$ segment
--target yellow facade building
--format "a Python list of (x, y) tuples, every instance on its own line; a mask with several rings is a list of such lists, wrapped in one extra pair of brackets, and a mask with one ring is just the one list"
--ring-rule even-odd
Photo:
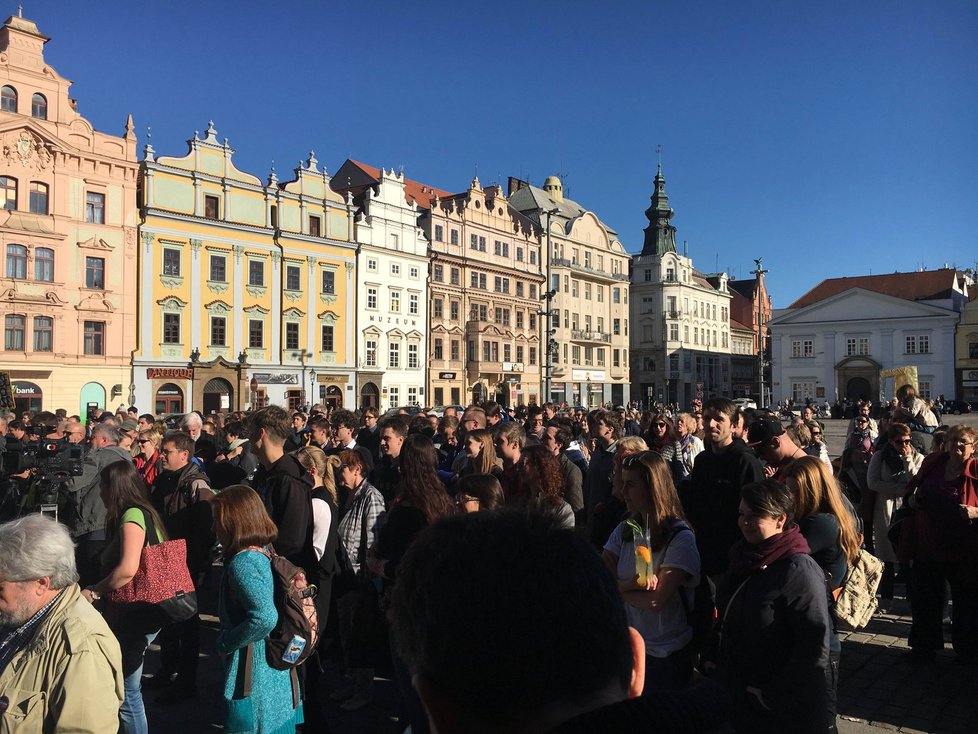
[(142, 410), (158, 413), (225, 411), (272, 403), (293, 407), (318, 402), (355, 408), (354, 384), (355, 256), (352, 203), (329, 188), (329, 177), (312, 154), (296, 168), (293, 180), (280, 183), (273, 171), (266, 182), (233, 166), (234, 151), (210, 123), (202, 137), (195, 132), (184, 157), (158, 157), (147, 144), (139, 178), (143, 216), (140, 227), (138, 316), (141, 330), (133, 362), (134, 403)]
[(0, 28), (0, 246), (5, 261), (0, 276), (0, 311), (5, 333), (0, 369), (10, 373), (18, 412), (63, 409), (84, 416), (87, 407), (116, 407), (128, 398), (131, 351), (135, 346), (136, 203), (137, 155), (131, 116), (121, 137), (97, 132), (78, 111), (76, 101), (68, 96), (71, 83), (45, 62), (43, 51), (48, 40), (34, 22), (18, 16), (9, 17)]

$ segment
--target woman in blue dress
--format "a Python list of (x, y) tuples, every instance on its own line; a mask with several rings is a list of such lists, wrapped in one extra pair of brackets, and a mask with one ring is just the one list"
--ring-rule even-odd
[[(273, 580), (269, 557), (265, 554), (266, 546), (276, 539), (277, 530), (258, 495), (249, 487), (237, 485), (225, 489), (212, 500), (215, 532), (224, 549), (225, 570), (219, 599), (220, 633), (216, 644), (225, 664), (224, 696), (227, 707), (226, 734), (294, 734), (296, 726), (302, 723), (302, 708), (289, 671), (273, 669), (266, 661), (265, 639), (277, 623), (278, 615), (273, 598)], [(249, 648), (252, 659), (252, 672), (249, 690), (246, 671)]]

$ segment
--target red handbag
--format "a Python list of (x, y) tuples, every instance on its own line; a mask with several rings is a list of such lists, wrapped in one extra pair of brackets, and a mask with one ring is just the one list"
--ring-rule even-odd
[(186, 541), (182, 539), (151, 543), (150, 539), (157, 539), (152, 517), (145, 512), (147, 544), (142, 548), (138, 570), (127, 584), (103, 595), (106, 617), (111, 619), (138, 613), (146, 622), (147, 629), (157, 629), (167, 624), (183, 621), (195, 615), (198, 610), (195, 587), (187, 564)]

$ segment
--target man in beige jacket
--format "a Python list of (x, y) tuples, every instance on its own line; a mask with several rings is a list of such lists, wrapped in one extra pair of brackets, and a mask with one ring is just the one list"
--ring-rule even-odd
[(124, 696), (120, 645), (101, 616), (80, 594), (72, 540), (65, 527), (37, 513), (0, 525), (0, 733), (53, 734), (60, 732), (114, 734), (119, 728), (118, 712)]

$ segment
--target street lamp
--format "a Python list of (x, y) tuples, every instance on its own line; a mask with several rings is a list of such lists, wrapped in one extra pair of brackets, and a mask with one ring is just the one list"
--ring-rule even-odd
[(557, 292), (552, 286), (552, 260), (551, 237), (551, 223), (552, 215), (557, 213), (560, 209), (556, 208), (541, 212), (547, 216), (546, 237), (546, 290), (544, 297), (546, 302), (545, 335), (542, 346), (546, 351), (546, 356), (544, 368), (544, 393), (542, 403), (551, 402), (552, 356), (556, 342), (551, 346), (552, 334), (556, 332), (552, 327), (553, 299)]
[[(312, 352), (306, 352), (304, 350), (298, 353), (301, 366), (301, 382), (300, 399), (304, 405), (306, 402), (306, 359), (314, 357)], [(312, 387), (310, 384), (310, 395), (312, 391)]]
[(761, 288), (763, 281), (763, 275), (769, 271), (762, 268), (762, 257), (754, 260), (757, 268), (750, 273), (756, 275), (756, 288), (758, 305), (757, 308), (758, 336), (758, 374), (759, 396), (758, 394), (759, 403), (758, 407), (763, 408), (765, 404), (764, 397), (764, 358), (763, 305)]

